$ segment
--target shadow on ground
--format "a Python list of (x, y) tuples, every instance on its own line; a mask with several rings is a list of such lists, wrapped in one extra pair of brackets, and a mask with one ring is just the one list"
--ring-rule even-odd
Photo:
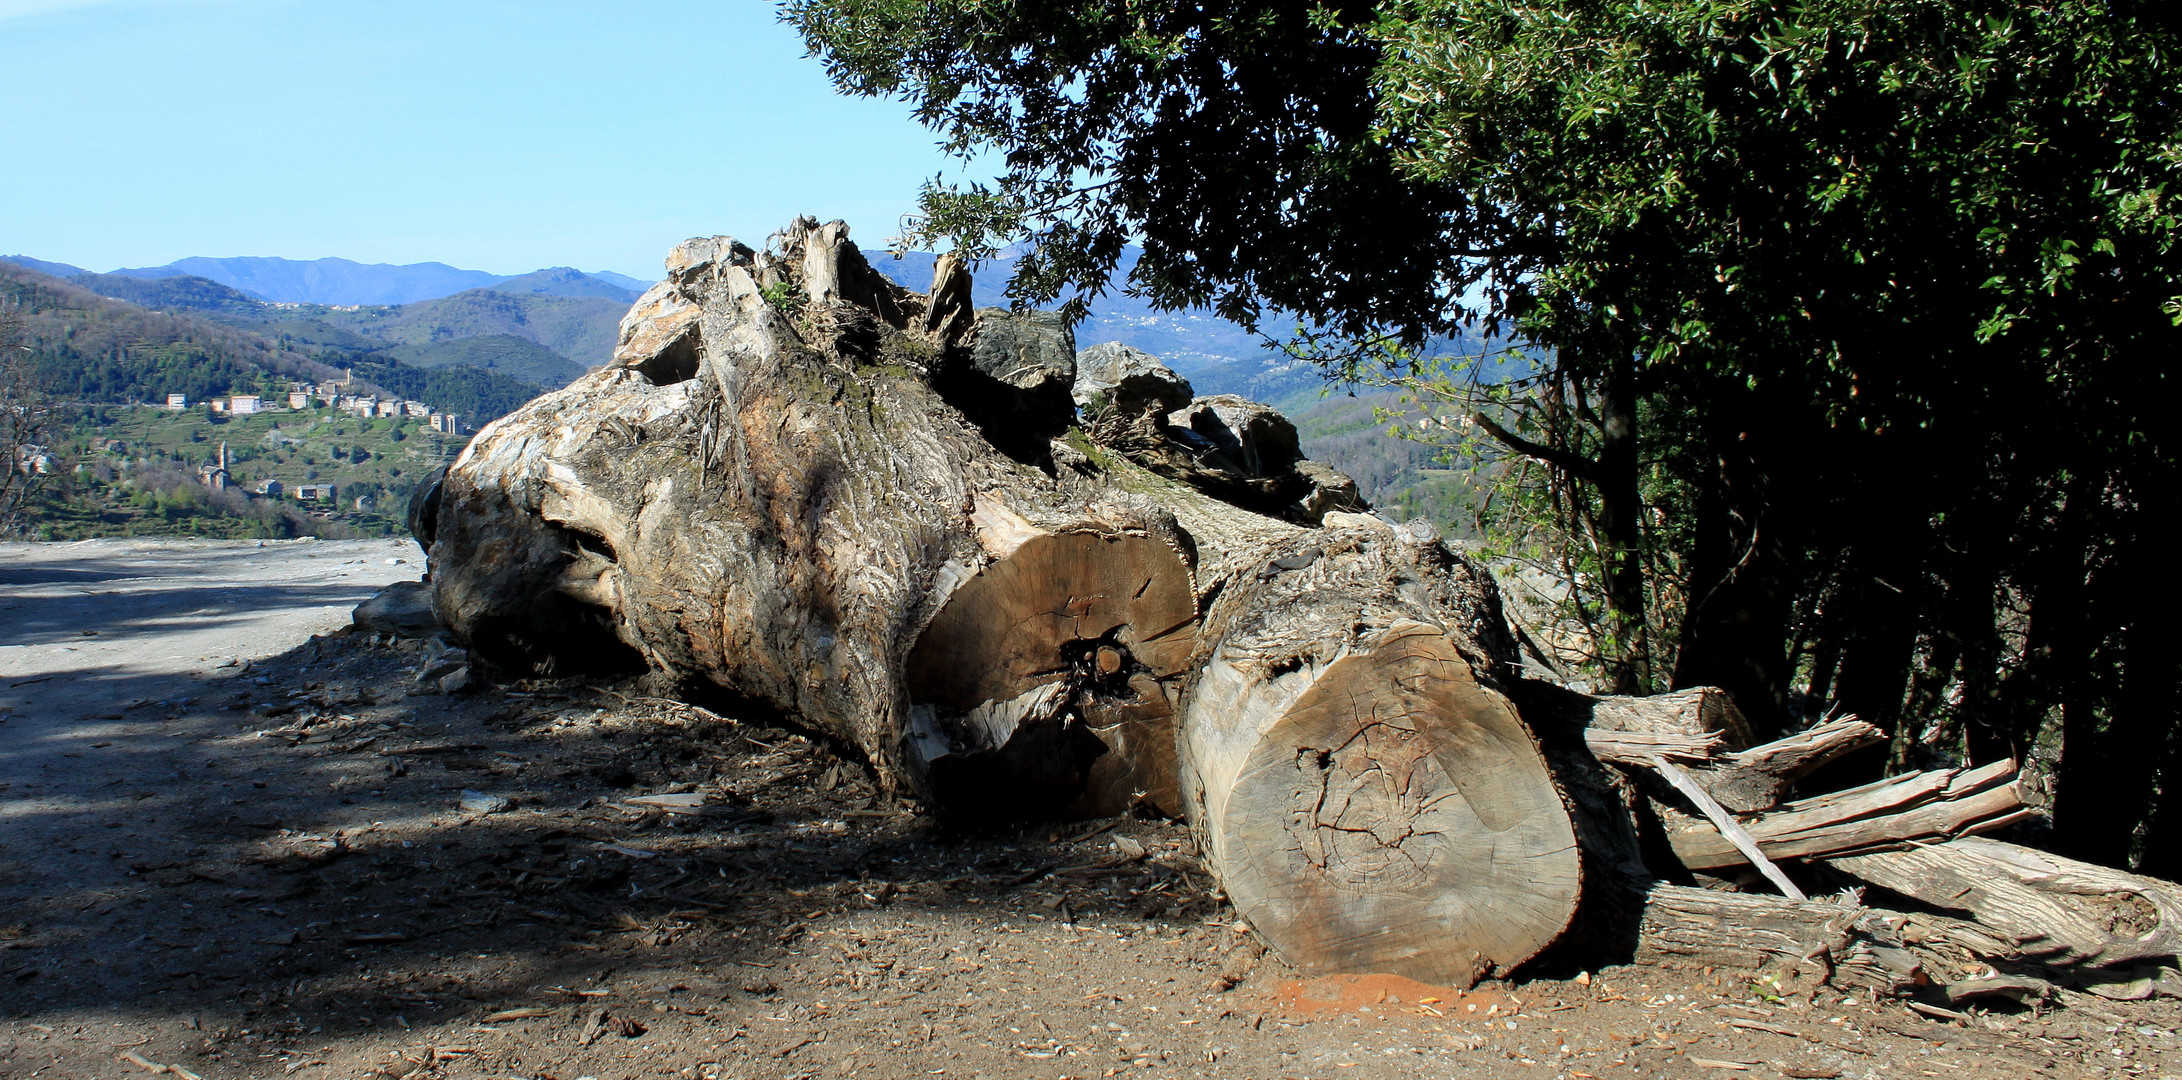
[[(846, 1036), (826, 1019), (858, 1006), (886, 1013), (856, 1044), (894, 1052), (904, 1030), (931, 1043), (940, 1013), (1003, 1017), (1029, 1000), (999, 1006), (980, 996), (1055, 990), (1118, 1009), (1142, 972), (1071, 961), (1066, 975), (1011, 961), (986, 971), (989, 942), (1038, 933), (1055, 958), (1124, 937), (1161, 941), (1174, 952), (1160, 988), (1189, 1003), (1241, 938), (1204, 920), (1217, 911), (1177, 826), (1122, 819), (970, 837), (949, 836), (877, 789), (862, 767), (799, 735), (617, 690), (527, 682), (456, 696), (412, 694), (423, 648), (342, 635), (323, 638), (177, 697), (170, 681), (88, 670), (134, 706), (0, 743), (0, 770), (18, 779), (0, 794), (0, 990), (31, 1033), (0, 1066), (11, 1077), (74, 1029), (93, 1061), (138, 1037), (199, 1076), (281, 1074), (315, 1059), (340, 1076), (401, 1064), (457, 1071), (488, 1060), (506, 1075), (562, 1076), (636, 1061), (714, 1075), (779, 1030), (818, 1030), (805, 1047)], [(1018, 1062), (1036, 1050), (951, 1046)], [(448, 1057), (417, 1059), (421, 1031)]]

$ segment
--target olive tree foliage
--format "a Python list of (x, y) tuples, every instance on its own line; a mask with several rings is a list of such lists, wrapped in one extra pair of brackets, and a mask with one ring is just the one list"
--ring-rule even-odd
[[(1785, 726), (1818, 711), (1853, 711), (1896, 732), (1895, 758), (2027, 756), (2045, 739), (2061, 743), (2056, 827), (2080, 854), (2173, 869), (2181, 815), (2157, 797), (2182, 780), (2170, 619), (2141, 617), (2141, 599), (2175, 580), (2151, 517), (2174, 494), (2173, 357), (2182, 356), (2182, 270), (2175, 245), (2182, 174), (2177, 13), (2148, 0), (1592, 0), (1568, 5), (1496, 0), (1031, 4), (993, 0), (791, 0), (783, 8), (845, 91), (901, 97), (957, 151), (998, 151), (1005, 169), (990, 185), (928, 188), (911, 240), (947, 239), (977, 254), (1009, 241), (1031, 245), (1011, 290), (1028, 302), (1093, 295), (1108, 285), (1125, 242), (1145, 248), (1126, 285), (1164, 305), (1209, 303), (1246, 324), (1291, 311), (1351, 376), (1368, 365), (1471, 433), (1471, 449), (1506, 462), (1493, 511), (1559, 569), (1609, 687), (1724, 684), (1763, 725)], [(1412, 350), (1432, 336), (1472, 325), (1510, 338), (1534, 357), (1529, 377), (1485, 385)]]
[(1498, 207), (1472, 205), (1458, 189), (1412, 183), (1376, 132), (1374, 82), (1380, 58), (1369, 4), (1342, 10), (1257, 2), (1181, 4), (1104, 0), (1065, 4), (964, 0), (787, 0), (782, 9), (845, 92), (905, 99), (953, 152), (999, 151), (1005, 171), (990, 184), (930, 187), (904, 238), (913, 245), (951, 244), (976, 257), (1027, 240), (1010, 292), (1026, 302), (1081, 301), (1107, 288), (1127, 244), (1144, 250), (1125, 284), (1160, 305), (1208, 305), (1248, 325), (1273, 307), (1360, 336), (1400, 326), (1414, 339), (1455, 326), (1460, 313), (1445, 301), (1476, 284), (1470, 254), (1497, 248)]
[[(2154, 796), (2182, 783), (2172, 701), (2178, 678), (2169, 621), (2140, 609), (2142, 589), (2173, 583), (2171, 560), (2153, 554), (2156, 514), (2174, 495), (2173, 358), (2182, 355), (2182, 266), (2176, 247), (2182, 156), (2176, 15), (2153, 3), (1625, 2), (1532, 6), (1495, 0), (1417, 0), (1385, 6), (1378, 22), (1381, 135), (1415, 183), (1456, 186), (1478, 200), (1531, 208), (1552, 253), (1493, 298), (1523, 338), (1559, 349), (1550, 368), (1500, 414), (1473, 417), (1493, 438), (1577, 490), (1608, 536), (1597, 578), (1671, 592), (1683, 612), (1671, 641), (1633, 637), (1639, 661), (1672, 647), (1671, 682), (1727, 684), (1761, 717), (1840, 707), (1895, 728), (1897, 761), (1935, 749), (1979, 759), (2030, 754), (2042, 733), (2061, 737), (2057, 823), (2067, 844), (2094, 858), (2172, 860), (2177, 829)], [(1646, 609), (1633, 589), (1623, 602), (1639, 630)]]

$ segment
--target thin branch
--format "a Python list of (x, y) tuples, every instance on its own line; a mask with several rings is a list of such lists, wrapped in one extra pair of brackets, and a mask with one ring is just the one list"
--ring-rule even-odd
[(1594, 480), (1597, 466), (1595, 462), (1575, 454), (1528, 440), (1506, 429), (1479, 411), (1471, 415), (1472, 422), (1514, 452), (1555, 466), (1574, 476), (1590, 481)]

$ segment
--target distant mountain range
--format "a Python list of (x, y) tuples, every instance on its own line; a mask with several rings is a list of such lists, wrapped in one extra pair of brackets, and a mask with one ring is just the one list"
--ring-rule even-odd
[[(507, 277), (433, 262), (404, 265), (368, 264), (333, 257), (309, 261), (267, 257), (186, 258), (161, 266), (94, 273), (77, 266), (18, 255), (0, 258), (120, 300), (156, 309), (182, 311), (312, 346), (364, 353), (399, 347), (402, 362), (417, 366), (476, 365), (550, 388), (609, 360), (625, 308), (650, 284), (621, 274), (554, 267)], [(1205, 311), (1162, 312), (1116, 291), (1100, 298), (1076, 333), (1080, 344), (1119, 340), (1161, 357), (1206, 393), (1234, 393), (1285, 405), (1313, 398), (1324, 384), (1318, 370), (1282, 354), (1251, 334)], [(909, 289), (929, 288), (935, 254), (866, 251), (873, 265)], [(1000, 257), (977, 267), (972, 297), (979, 306), (1008, 306), (1004, 291), (1014, 260)], [(1133, 249), (1123, 257), (1123, 275), (1135, 259)]]
[[(222, 284), (261, 301), (334, 306), (359, 305), (398, 305), (439, 298), (474, 289), (498, 289), (518, 293), (615, 299), (627, 304), (651, 284), (609, 271), (586, 273), (562, 266), (509, 277), (432, 262), (402, 265), (361, 263), (339, 258), (296, 260), (274, 257), (186, 258), (157, 267), (117, 269), (104, 276), (152, 280), (193, 276)], [(0, 259), (64, 279), (92, 273), (80, 267), (17, 255)]]

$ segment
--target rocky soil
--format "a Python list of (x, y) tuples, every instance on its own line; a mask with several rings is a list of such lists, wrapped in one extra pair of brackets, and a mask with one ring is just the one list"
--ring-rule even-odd
[[(481, 680), (451, 696), (417, 678), (445, 673), (434, 646), (343, 630), (345, 604), (418, 567), (332, 543), (113, 551), (78, 544), (0, 548), (0, 985), (0, 1077), (488, 1077), (619, 1080), (647, 1077), (1468, 1077), (2182, 1076), (2175, 1006), (2085, 1001), (1944, 1017), (1833, 992), (1788, 999), (1743, 973), (1560, 969), (1463, 994), (1386, 977), (1307, 979), (1262, 953), (1198, 871), (1187, 831), (1167, 821), (1121, 818), (966, 834), (878, 792), (861, 765), (767, 717), (724, 715), (644, 695), (637, 684)], [(227, 571), (252, 559), (299, 592), (220, 617)]]

